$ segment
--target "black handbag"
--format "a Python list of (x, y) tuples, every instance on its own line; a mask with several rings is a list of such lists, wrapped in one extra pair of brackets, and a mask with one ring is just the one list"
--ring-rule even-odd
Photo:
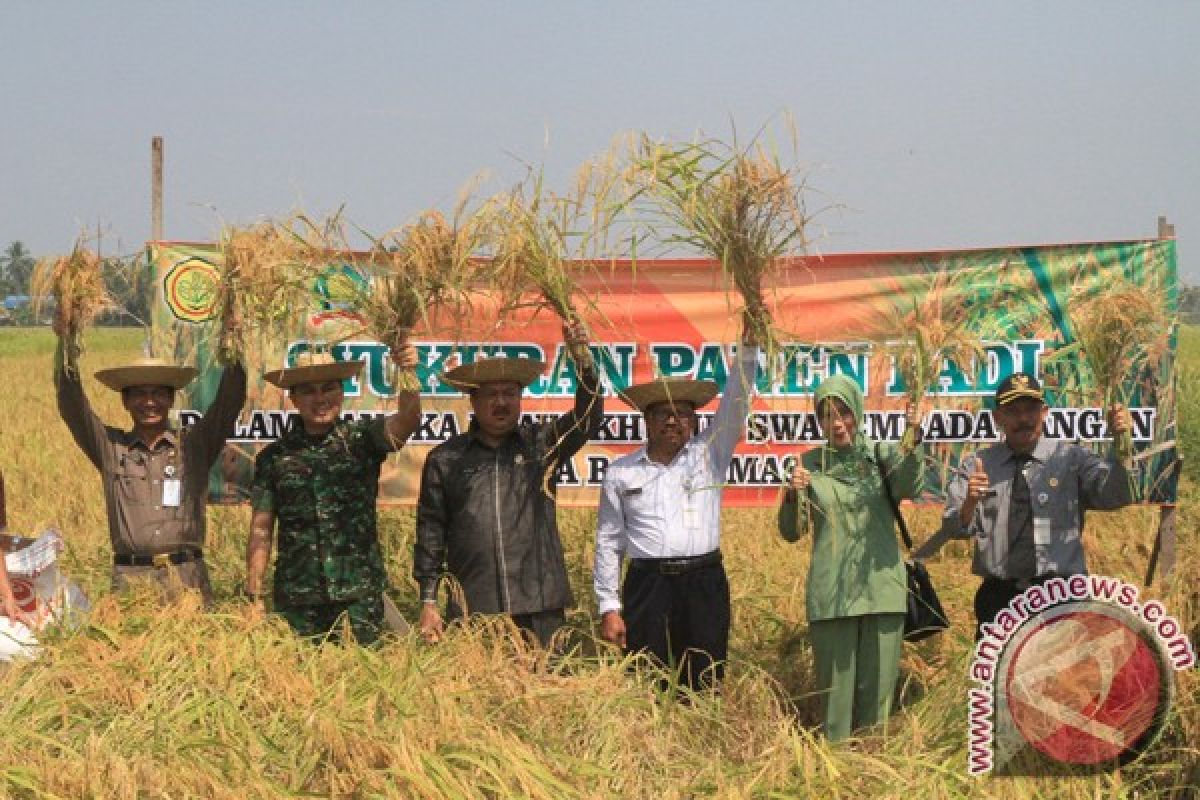
[[(948, 629), (949, 623), (927, 570), (923, 563), (909, 559), (905, 561), (907, 576), (907, 600), (904, 629), (904, 640), (915, 642)], [(885, 492), (907, 550), (911, 553), (914, 545), (889, 483), (877, 443), (875, 449), (876, 462)]]

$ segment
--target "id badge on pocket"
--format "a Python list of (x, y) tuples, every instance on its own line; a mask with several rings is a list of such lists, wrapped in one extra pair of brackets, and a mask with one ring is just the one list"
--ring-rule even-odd
[(178, 479), (167, 479), (163, 481), (163, 486), (162, 507), (179, 507), (181, 503), (181, 481)]
[(1051, 541), (1051, 531), (1050, 520), (1047, 518), (1039, 518), (1035, 517), (1033, 521), (1033, 536), (1035, 546), (1041, 547), (1048, 546)]

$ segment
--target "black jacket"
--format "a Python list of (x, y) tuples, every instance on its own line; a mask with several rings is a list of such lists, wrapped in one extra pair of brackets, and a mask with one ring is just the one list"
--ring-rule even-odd
[(434, 600), (443, 572), (451, 574), (463, 588), (465, 609), (452, 596), (448, 616), (455, 617), (464, 612), (524, 614), (567, 607), (573, 604), (556, 517), (555, 497), (559, 467), (596, 435), (603, 421), (603, 403), (594, 369), (581, 369), (573, 410), (551, 422), (521, 424), (494, 450), (477, 437), (477, 424), (433, 449), (425, 461), (419, 496), (413, 571), (424, 600)]

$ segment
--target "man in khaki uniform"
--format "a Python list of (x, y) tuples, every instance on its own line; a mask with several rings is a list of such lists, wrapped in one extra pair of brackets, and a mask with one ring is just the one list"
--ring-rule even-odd
[(174, 599), (180, 586), (200, 591), (207, 605), (212, 602), (212, 590), (203, 557), (206, 529), (205, 509), (209, 473), (235, 423), (246, 397), (246, 372), (237, 362), (225, 368), (214, 400), (199, 422), (182, 431), (170, 429), (168, 416), (177, 392), (194, 378), (198, 370), (147, 357), (127, 365), (96, 372), (96, 378), (107, 387), (121, 393), (123, 405), (131, 417), (132, 429), (127, 431), (107, 425), (92, 411), (78, 373), (64, 368), (63, 325), (56, 321), (55, 330), (59, 337), (54, 370), (59, 412), (75, 440), (102, 475), (114, 561), (113, 586), (120, 591), (131, 576), (153, 576), (165, 588), (165, 597)]

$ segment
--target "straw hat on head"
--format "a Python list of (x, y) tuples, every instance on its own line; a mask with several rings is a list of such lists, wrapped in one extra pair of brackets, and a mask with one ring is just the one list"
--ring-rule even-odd
[(97, 380), (110, 389), (118, 391), (137, 386), (165, 386), (175, 390), (181, 389), (193, 380), (198, 372), (195, 368), (173, 364), (163, 359), (155, 357), (143, 357), (129, 364), (96, 372), (95, 376)]
[(636, 408), (644, 414), (649, 408), (657, 404), (687, 402), (697, 409), (710, 402), (718, 394), (718, 387), (715, 382), (681, 378), (660, 378), (654, 381), (632, 385), (620, 393), (627, 403)]
[(337, 361), (328, 353), (305, 352), (298, 355), (292, 367), (264, 373), (264, 380), (282, 389), (289, 389), (301, 384), (310, 383), (322, 383), (328, 381), (340, 381), (358, 375), (363, 366), (363, 362), (358, 360), (350, 361)]
[(486, 383), (503, 382), (514, 382), (525, 388), (536, 380), (546, 368), (546, 364), (540, 360), (525, 358), (506, 358), (481, 359), (470, 363), (461, 365), (444, 373), (441, 377), (442, 381), (463, 392), (469, 392), (479, 388)]

